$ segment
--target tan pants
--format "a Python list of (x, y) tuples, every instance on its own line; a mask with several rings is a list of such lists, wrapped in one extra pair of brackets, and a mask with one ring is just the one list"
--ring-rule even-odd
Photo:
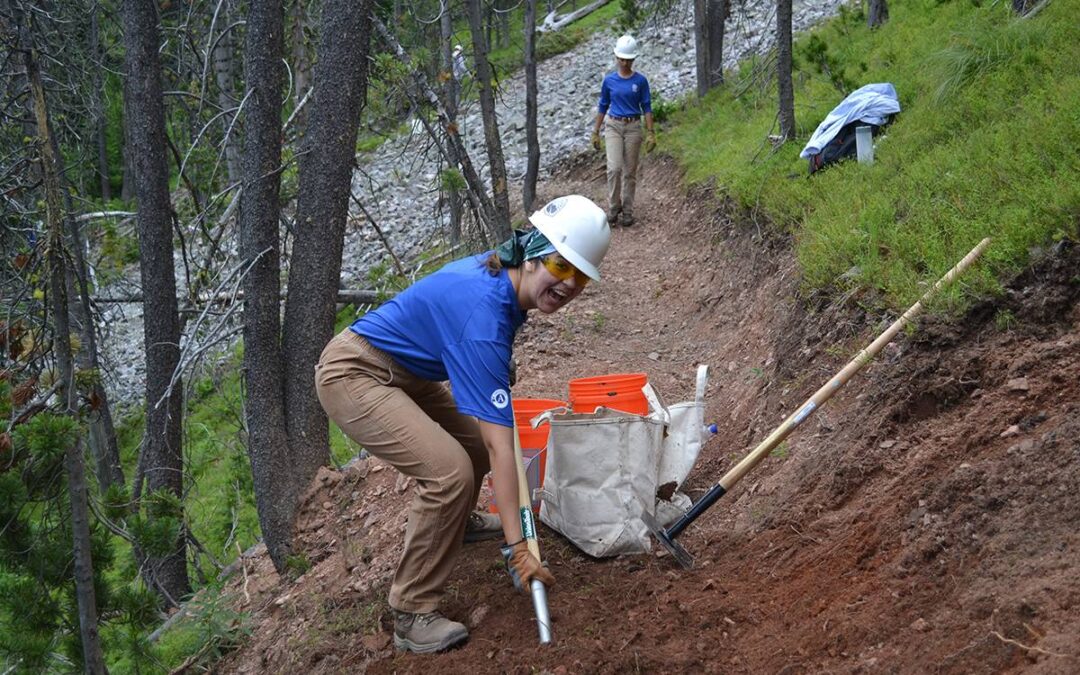
[(333, 339), (324, 350), (316, 370), (316, 390), (320, 401), (329, 416), (348, 437), (417, 482), (417, 491), (410, 506), (403, 553), (391, 586), (389, 606), (401, 611), (424, 613), (436, 610), (463, 539), (467, 519), (477, 500), (482, 478), (489, 470), (489, 460), (475, 418), (459, 414), (448, 387), (412, 375), (387, 355), (347, 328)]
[(633, 216), (633, 206), (642, 140), (642, 129), (640, 119), (629, 121), (623, 121), (607, 116), (605, 120), (605, 136), (609, 214), (621, 213), (629, 217)]

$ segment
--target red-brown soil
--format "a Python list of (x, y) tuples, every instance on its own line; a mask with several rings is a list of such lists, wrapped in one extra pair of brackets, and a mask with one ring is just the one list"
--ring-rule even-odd
[[(983, 301), (959, 321), (922, 320), (913, 334), (903, 334), (679, 539), (696, 558), (696, 569), (684, 571), (665, 555), (593, 560), (544, 527), (540, 543), (558, 582), (549, 595), (555, 642), (539, 648), (530, 600), (512, 591), (493, 541), (465, 547), (442, 609), (471, 628), (469, 643), (447, 654), (421, 657), (393, 652), (385, 593), (400, 548), (410, 484), (374, 460), (320, 474), (301, 513), (297, 536), (312, 568), (295, 582), (278, 578), (264, 552), (248, 559), (226, 588), (238, 608), (251, 614), (251, 640), (215, 666), (221, 672), (262, 673), (416, 672), (523, 673), (727, 672), (1080, 673), (1080, 247), (1062, 245), (1044, 254), (998, 298)], [(515, 396), (562, 398), (571, 377), (644, 370), (668, 402), (691, 398), (696, 363), (711, 365), (707, 418), (720, 425), (687, 483), (695, 499), (895, 318), (866, 314), (854, 300), (804, 298), (790, 245), (700, 191), (687, 192), (673, 163), (650, 158), (641, 181), (637, 226), (616, 230), (601, 282), (555, 316), (531, 316), (515, 348), (520, 372)], [(602, 203), (603, 167), (591, 158), (541, 186), (541, 199), (578, 191)]]

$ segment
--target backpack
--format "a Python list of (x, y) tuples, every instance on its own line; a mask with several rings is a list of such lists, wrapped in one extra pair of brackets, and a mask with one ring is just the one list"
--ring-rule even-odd
[(828, 165), (839, 161), (843, 159), (855, 157), (857, 153), (856, 142), (856, 128), (862, 126), (869, 126), (873, 137), (877, 137), (881, 129), (892, 121), (894, 116), (890, 115), (884, 125), (876, 125), (861, 121), (855, 121), (843, 126), (833, 139), (817, 154), (808, 158), (809, 168), (809, 173), (812, 174)]

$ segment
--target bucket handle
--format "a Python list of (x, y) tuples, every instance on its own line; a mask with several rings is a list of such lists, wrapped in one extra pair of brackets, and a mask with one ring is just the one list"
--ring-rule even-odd
[(547, 410), (534, 417), (530, 421), (530, 426), (534, 429), (536, 429), (544, 423), (550, 423), (552, 416), (559, 414), (566, 414), (571, 411), (566, 407), (559, 407)]

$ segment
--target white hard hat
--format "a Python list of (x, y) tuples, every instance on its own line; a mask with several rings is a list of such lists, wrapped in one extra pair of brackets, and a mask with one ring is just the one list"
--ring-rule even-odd
[(599, 267), (609, 247), (610, 239), (610, 230), (605, 212), (588, 198), (578, 195), (569, 195), (554, 199), (530, 216), (529, 220), (551, 243), (560, 255), (593, 280), (600, 280)]
[(459, 44), (452, 49), (455, 54), (463, 51), (463, 47)]
[(623, 59), (635, 59), (638, 55), (638, 47), (637, 42), (631, 35), (623, 35), (617, 39), (613, 50), (616, 57)]

